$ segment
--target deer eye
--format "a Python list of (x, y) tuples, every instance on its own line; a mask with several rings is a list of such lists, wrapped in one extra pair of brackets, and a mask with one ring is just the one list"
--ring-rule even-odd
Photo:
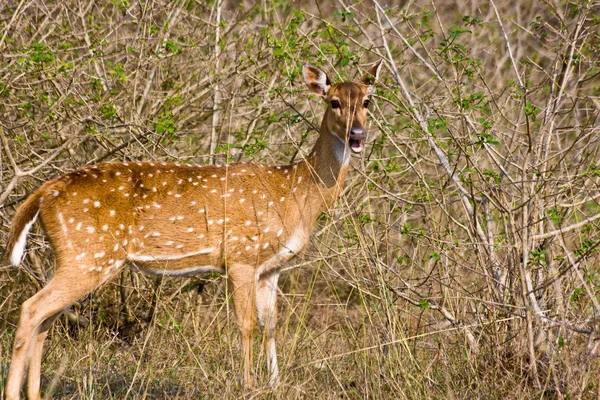
[(364, 108), (368, 108), (368, 107), (370, 103), (371, 102), (367, 99), (365, 100), (364, 101), (363, 106)]
[(340, 104), (338, 100), (331, 100), (331, 106), (334, 110), (335, 109), (340, 107)]

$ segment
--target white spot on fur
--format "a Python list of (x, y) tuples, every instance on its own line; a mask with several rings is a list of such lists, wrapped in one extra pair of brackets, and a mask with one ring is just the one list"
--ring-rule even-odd
[(61, 225), (62, 230), (65, 235), (66, 236), (68, 232), (67, 229), (67, 227), (64, 221), (63, 214), (60, 212), (58, 212), (57, 217), (58, 215), (58, 219)]

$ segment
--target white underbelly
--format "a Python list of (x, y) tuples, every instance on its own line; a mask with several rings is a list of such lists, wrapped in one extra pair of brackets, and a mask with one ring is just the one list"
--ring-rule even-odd
[(149, 266), (139, 262), (134, 262), (133, 264), (137, 270), (143, 273), (152, 275), (163, 276), (192, 276), (200, 274), (210, 273), (215, 272), (223, 274), (226, 272), (223, 269), (208, 265), (209, 266), (194, 266), (185, 268), (177, 269), (173, 269), (166, 267), (162, 268), (154, 266)]

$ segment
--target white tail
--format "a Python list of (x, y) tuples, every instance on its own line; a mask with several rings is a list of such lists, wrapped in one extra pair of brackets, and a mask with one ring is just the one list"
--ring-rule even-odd
[(358, 83), (346, 82), (332, 85), (325, 73), (310, 65), (303, 66), (304, 79), (311, 90), (325, 100), (328, 105), (314, 149), (306, 160), (294, 165), (277, 166), (249, 163), (216, 166), (145, 162), (121, 162), (96, 165), (72, 172), (44, 184), (20, 207), (15, 216), (7, 248), (13, 263), (18, 264), (24, 251), (27, 232), (39, 214), (57, 255), (57, 268), (54, 278), (41, 290), (22, 305), (6, 389), (6, 399), (18, 399), (25, 367), (29, 365), (28, 398), (39, 398), (40, 369), (43, 341), (52, 322), (67, 307), (119, 273), (127, 264), (147, 273), (162, 275), (190, 275), (210, 271), (226, 272), (232, 289), (235, 310), (242, 337), (245, 387), (253, 386), (252, 333), (256, 310), (259, 323), (266, 328), (270, 384), (276, 386), (279, 380), (275, 346), (276, 289), (280, 265), (293, 257), (305, 247), (318, 215), (337, 200), (349, 166), (349, 154), (363, 151), (368, 99), (381, 64), (377, 63)]

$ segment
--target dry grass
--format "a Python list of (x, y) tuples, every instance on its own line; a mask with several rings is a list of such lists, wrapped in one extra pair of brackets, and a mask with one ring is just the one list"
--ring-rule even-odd
[[(598, 398), (599, 392), (598, 328), (600, 275), (598, 260), (600, 160), (598, 154), (600, 69), (599, 6), (593, 2), (458, 2), (411, 2), (382, 9), (376, 3), (324, 2), (309, 6), (291, 2), (234, 3), (182, 1), (135, 2), (7, 1), (0, 4), (0, 122), (4, 130), (0, 163), (0, 243), (4, 243), (14, 208), (42, 182), (71, 169), (106, 160), (178, 160), (198, 162), (253, 160), (272, 164), (299, 161), (312, 145), (323, 106), (309, 96), (299, 78), (300, 65), (311, 61), (339, 79), (356, 77), (369, 64), (382, 57), (386, 63), (372, 110), (369, 147), (354, 165), (341, 200), (319, 222), (311, 245), (280, 279), (278, 348), (283, 381), (276, 393), (268, 390), (263, 353), (256, 364), (260, 388), (244, 395), (238, 384), (240, 370), (239, 339), (222, 277), (212, 276), (186, 280), (157, 279), (126, 273), (78, 303), (50, 332), (43, 364), (43, 391), (57, 398), (349, 398), (353, 399), (414, 398)], [(6, 378), (19, 305), (51, 277), (54, 263), (48, 244), (37, 226), (30, 237), (28, 254), (21, 268), (0, 266), (0, 391)]]

